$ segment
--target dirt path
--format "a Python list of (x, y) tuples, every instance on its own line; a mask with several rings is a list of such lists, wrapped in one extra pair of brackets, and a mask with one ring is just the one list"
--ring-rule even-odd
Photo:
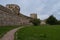
[(19, 29), (23, 28), (24, 27), (21, 27), (11, 30), (4, 35), (0, 40), (14, 40), (14, 33)]

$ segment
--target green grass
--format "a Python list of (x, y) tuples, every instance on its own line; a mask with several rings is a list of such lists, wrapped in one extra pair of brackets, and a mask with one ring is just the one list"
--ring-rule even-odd
[(12, 29), (16, 28), (18, 26), (0, 26), (0, 38), (7, 32)]
[(52, 25), (47, 25), (43, 26), (34, 26), (23, 28), (16, 32), (17, 34), (14, 35), (18, 37), (16, 38), (15, 36), (15, 40), (60, 40), (60, 25), (56, 25), (50, 26)]

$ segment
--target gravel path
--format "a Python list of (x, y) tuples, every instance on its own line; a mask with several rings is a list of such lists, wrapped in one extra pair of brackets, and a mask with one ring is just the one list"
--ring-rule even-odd
[(21, 27), (11, 30), (4, 35), (0, 40), (14, 40), (14, 33), (19, 29), (23, 28), (24, 27)]

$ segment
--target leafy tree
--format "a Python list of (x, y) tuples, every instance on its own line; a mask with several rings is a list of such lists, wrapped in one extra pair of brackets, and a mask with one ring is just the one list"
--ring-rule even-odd
[(57, 20), (52, 14), (46, 21), (47, 24), (53, 25), (57, 24)]
[(31, 21), (34, 26), (40, 25), (40, 19), (32, 19), (31, 18), (30, 23)]

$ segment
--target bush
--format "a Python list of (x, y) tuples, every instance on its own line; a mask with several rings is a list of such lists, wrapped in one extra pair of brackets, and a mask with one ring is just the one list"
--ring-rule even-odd
[(31, 18), (30, 23), (31, 21), (34, 26), (40, 25), (40, 19), (32, 19)]
[(57, 24), (57, 20), (52, 14), (46, 21), (46, 23), (52, 25), (56, 25)]

